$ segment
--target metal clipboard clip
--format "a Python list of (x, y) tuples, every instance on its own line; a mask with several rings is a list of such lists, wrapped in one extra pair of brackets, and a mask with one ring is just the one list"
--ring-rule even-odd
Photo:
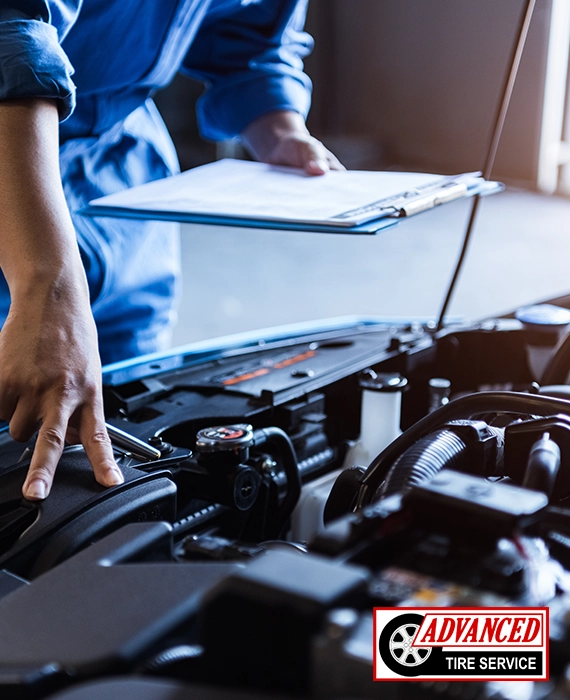
[(442, 184), (432, 190), (420, 194), (414, 193), (415, 194), (408, 193), (398, 200), (391, 203), (391, 207), (395, 210), (392, 216), (399, 217), (410, 217), (438, 206), (466, 196), (468, 193), (468, 187), (465, 182), (452, 181)]
[(359, 224), (379, 218), (399, 218), (410, 217), (438, 206), (468, 196), (475, 189), (479, 189), (482, 181), (479, 172), (450, 176), (444, 176), (413, 188), (383, 198), (352, 210), (345, 211), (330, 218), (336, 222), (342, 222), (349, 221), (353, 224)]

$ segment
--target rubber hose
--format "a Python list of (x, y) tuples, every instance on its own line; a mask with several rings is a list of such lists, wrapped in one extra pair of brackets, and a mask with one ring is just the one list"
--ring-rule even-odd
[(326, 502), (323, 514), (323, 520), (325, 525), (339, 517), (351, 512), (359, 489), (361, 479), (364, 473), (364, 468), (359, 466), (353, 466), (340, 473), (333, 485)]
[(301, 479), (295, 449), (288, 435), (278, 427), (269, 427), (254, 431), (255, 446), (260, 447), (267, 443), (272, 443), (280, 450), (283, 461), (283, 466), (287, 481), (287, 488), (285, 496), (278, 508), (273, 521), (273, 529), (278, 535), (287, 523), (293, 511), (299, 500), (301, 492)]
[(358, 509), (372, 502), (373, 497), (396, 459), (415, 442), (451, 420), (464, 419), (490, 412), (507, 412), (520, 414), (549, 415), (560, 413), (570, 416), (570, 401), (541, 396), (511, 392), (494, 392), (490, 391), (472, 394), (455, 399), (421, 419), (402, 434), (374, 459), (363, 475), (355, 508)]
[(403, 491), (428, 480), (444, 468), (457, 469), (457, 465), (463, 460), (467, 446), (463, 439), (450, 430), (443, 429), (421, 439), (400, 456), (391, 468), (381, 490), (381, 498)]
[(532, 446), (529, 456), (526, 470), (523, 482), (524, 487), (545, 493), (550, 500), (561, 464), (561, 454), (558, 444), (545, 435)]

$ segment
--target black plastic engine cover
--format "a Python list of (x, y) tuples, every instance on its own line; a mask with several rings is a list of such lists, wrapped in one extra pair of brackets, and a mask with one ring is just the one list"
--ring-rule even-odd
[(33, 697), (38, 689), (44, 689), (50, 678), (52, 687), (66, 685), (71, 677), (78, 680), (104, 674), (122, 673), (140, 661), (173, 631), (190, 622), (204, 593), (223, 578), (236, 571), (241, 565), (225, 563), (177, 563), (159, 560), (170, 557), (172, 529), (167, 523), (140, 523), (126, 526), (40, 577), (27, 586), (23, 586), (0, 600), (0, 698)]
[(0, 484), (0, 569), (6, 569), (26, 578), (33, 578), (126, 523), (163, 520), (173, 522), (176, 511), (176, 485), (170, 480), (168, 472), (160, 471), (148, 474), (133, 468), (123, 468), (124, 484), (109, 489), (96, 483), (91, 467), (83, 449), (75, 446), (66, 448), (60, 461), (49, 498), (38, 503), (22, 499), (21, 490), (30, 462), (23, 462), (3, 471)]

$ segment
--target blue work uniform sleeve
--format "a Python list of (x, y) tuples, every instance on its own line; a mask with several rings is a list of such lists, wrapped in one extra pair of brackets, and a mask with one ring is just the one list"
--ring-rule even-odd
[(60, 116), (62, 120), (71, 114), (75, 103), (75, 88), (71, 78), (73, 69), (60, 44), (76, 19), (82, 0), (16, 0), (0, 0), (0, 100), (27, 97), (53, 98), (57, 101)]
[(183, 63), (182, 71), (205, 82), (206, 90), (197, 103), (198, 123), (203, 136), (212, 140), (222, 140), (238, 136), (250, 122), (268, 112), (282, 109), (296, 111), (306, 117), (310, 106), (311, 81), (303, 71), (303, 57), (311, 51), (313, 44), (311, 37), (303, 31), (308, 0), (242, 0), (241, 5), (233, 2), (233, 11), (227, 16), (220, 16), (222, 10), (209, 12)]

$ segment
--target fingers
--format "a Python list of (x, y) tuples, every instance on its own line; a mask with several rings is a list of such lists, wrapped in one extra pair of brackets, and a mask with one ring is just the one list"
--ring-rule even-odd
[(28, 473), (22, 489), (24, 497), (30, 500), (41, 500), (47, 497), (51, 489), (54, 474), (65, 444), (65, 437), (66, 421), (61, 420), (61, 414), (57, 413), (45, 420), (40, 428)]
[(304, 155), (303, 160), (305, 172), (310, 175), (319, 176), (326, 174), (330, 170), (345, 170), (345, 168), (333, 154), (325, 148), (323, 144), (315, 139), (306, 145), (308, 146), (307, 151)]
[(320, 141), (310, 135), (305, 131), (293, 133), (281, 138), (269, 157), (266, 161), (276, 165), (286, 165), (301, 168), (310, 176), (321, 176), (332, 170), (345, 170), (344, 166), (337, 159)]
[(92, 467), (98, 483), (107, 487), (119, 485), (125, 480), (115, 461), (112, 446), (106, 429), (102, 412), (93, 410), (93, 406), (89, 406), (84, 410), (79, 431), (79, 436)]
[(40, 422), (35, 419), (35, 413), (32, 407), (26, 405), (24, 400), (20, 400), (14, 410), (9, 422), (10, 435), (16, 442), (28, 442), (34, 435), (40, 426)]
[(327, 151), (328, 155), (328, 162), (330, 170), (344, 171), (346, 170), (345, 166), (331, 153)]
[[(53, 479), (53, 475), (64, 447), (64, 433), (62, 425), (57, 414), (50, 421), (46, 421), (40, 430), (28, 473), (22, 489), (24, 497), (33, 500), (40, 500), (45, 498), (49, 493)], [(0, 407), (3, 419), (9, 422), (10, 436), (18, 442), (29, 442), (38, 428), (39, 424), (36, 411), (34, 406), (30, 406), (24, 398), (18, 400), (11, 395), (4, 394), (1, 398)]]
[(307, 174), (317, 176), (323, 175), (330, 170), (327, 160), (321, 158), (308, 161), (305, 165), (305, 170)]
[(116, 465), (104, 422), (100, 360), (98, 352), (96, 326), (90, 310), (86, 280), (74, 242), (69, 252), (69, 264), (57, 269), (56, 279), (40, 277), (31, 289), (25, 284), (17, 288), (21, 293), (13, 295), (10, 310), (0, 335), (0, 417), (9, 421), (11, 434), (17, 440), (28, 440), (40, 425), (39, 431), (23, 490), (24, 497), (36, 500), (45, 498), (50, 492), (56, 468), (64, 448), (66, 437), (72, 442), (82, 442), (98, 482), (107, 486), (119, 484), (123, 479)]
[[(11, 391), (7, 391), (5, 386), (0, 388), (0, 419), (7, 422), (10, 422), (15, 411), (18, 401), (17, 395), (16, 395)], [(5, 385), (8, 382), (4, 382)]]
[[(115, 462), (111, 443), (106, 430), (103, 415), (98, 406), (87, 405), (78, 413), (79, 428), (68, 427), (69, 420), (65, 413), (54, 412), (43, 422), (39, 431), (29, 470), (22, 490), (24, 497), (30, 500), (41, 500), (47, 497), (51, 489), (55, 472), (64, 448), (66, 433), (74, 437), (78, 437), (92, 466), (97, 482), (106, 487), (120, 485), (125, 479)], [(18, 414), (25, 416), (25, 411), (18, 406), (10, 425), (11, 434), (15, 437), (27, 436), (32, 426), (32, 422), (25, 418), (20, 418)], [(14, 429), (12, 425), (14, 420), (18, 421)]]

